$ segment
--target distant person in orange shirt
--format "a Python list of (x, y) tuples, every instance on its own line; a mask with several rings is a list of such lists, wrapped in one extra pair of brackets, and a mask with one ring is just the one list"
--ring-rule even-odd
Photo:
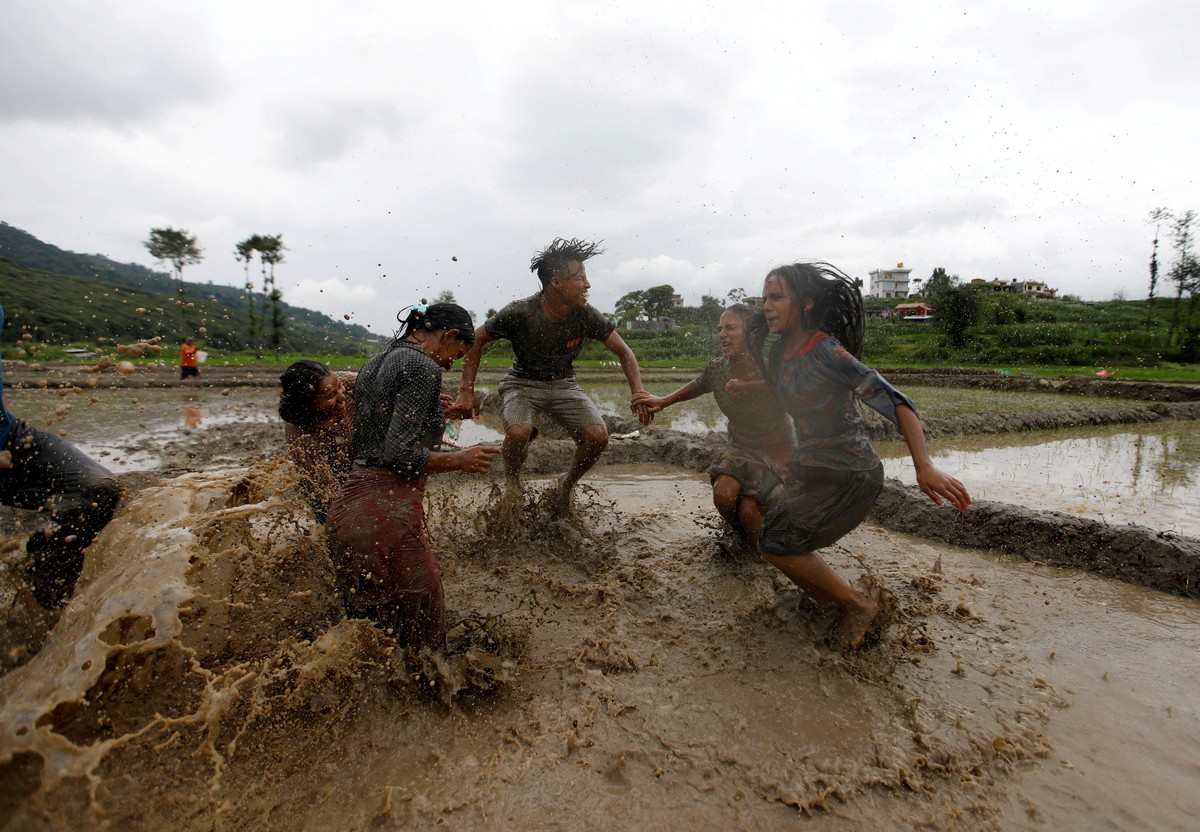
[(192, 338), (188, 336), (181, 347), (180, 356), (180, 376), (181, 380), (190, 376), (199, 377), (199, 372), (197, 362), (197, 349)]

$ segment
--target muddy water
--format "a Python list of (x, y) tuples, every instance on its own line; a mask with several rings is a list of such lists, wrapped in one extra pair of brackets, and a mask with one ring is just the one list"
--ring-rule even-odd
[[(133, 384), (126, 388), (96, 391), (83, 389), (78, 393), (31, 389), (5, 390), (6, 407), (34, 427), (59, 433), (115, 473), (150, 470), (163, 466), (187, 466), (193, 446), (206, 430), (230, 424), (278, 424), (278, 389), (246, 387), (224, 390), (213, 388), (142, 388)], [(480, 422), (455, 422), (456, 441), (462, 445), (499, 441), (503, 436)], [(246, 463), (245, 454), (231, 448), (228, 453), (204, 460), (207, 467), (235, 467)]]
[(828, 551), (829, 562), (852, 578), (870, 571), (896, 598), (891, 625), (874, 646), (849, 658), (823, 644), (831, 619), (755, 558), (719, 547), (705, 480), (665, 468), (607, 468), (590, 477), (571, 518), (546, 513), (536, 499), (545, 482), (529, 483), (529, 503), (508, 509), (483, 485), (448, 476), (429, 493), (431, 534), (442, 552), (452, 631), (452, 656), (439, 665), (406, 665), (378, 632), (362, 622), (339, 622), (319, 533), (272, 462), (243, 479), (239, 472), (191, 474), (140, 494), (94, 543), (77, 597), (41, 654), (0, 680), (0, 824), (14, 828), (351, 829), (450, 826), (457, 828), (793, 828), (799, 821), (818, 829), (1025, 828), (1191, 829), (1200, 810), (1194, 749), (1200, 744), (1200, 604), (1107, 581), (920, 542), (865, 526)]
[[(1109, 426), (1003, 436), (1003, 444), (995, 436), (936, 441), (930, 449), (936, 464), (960, 478), (976, 498), (1063, 512), (1115, 524), (1131, 523), (1193, 537), (1200, 537), (1200, 436), (1190, 422), (1152, 426)], [(877, 443), (876, 447), (886, 459), (887, 473), (911, 485), (916, 481), (911, 462), (902, 443)]]

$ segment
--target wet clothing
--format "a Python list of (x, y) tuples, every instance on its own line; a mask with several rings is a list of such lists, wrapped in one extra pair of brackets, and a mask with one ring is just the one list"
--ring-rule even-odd
[(420, 476), (432, 449), (441, 441), (445, 422), (439, 398), (442, 380), (442, 369), (413, 342), (396, 341), (384, 352), (371, 359), (361, 370), (354, 388), (355, 408), (352, 449), (352, 457), (358, 465), (388, 468), (410, 477)]
[(816, 466), (790, 466), (785, 478), (768, 499), (759, 544), (764, 551), (778, 555), (807, 553), (831, 545), (857, 527), (866, 517), (882, 490), (884, 471), (881, 463), (868, 470), (838, 470)]
[(587, 340), (605, 341), (614, 330), (614, 325), (598, 310), (590, 304), (572, 311), (563, 322), (551, 322), (542, 309), (540, 293), (528, 298), (510, 303), (486, 321), (484, 327), (489, 340), (508, 339), (513, 345), (514, 361), (508, 377), (541, 381), (552, 381), (575, 378), (573, 362), (582, 350)]
[(700, 392), (713, 394), (719, 408), (727, 418), (730, 443), (717, 463), (709, 468), (710, 481), (715, 482), (719, 476), (730, 476), (739, 481), (742, 495), (763, 503), (770, 492), (780, 481), (781, 473), (791, 457), (796, 440), (791, 419), (771, 393), (732, 395), (724, 387), (731, 378), (728, 358), (718, 357), (709, 362), (695, 383)]
[(404, 646), (436, 649), (444, 645), (446, 624), (440, 567), (425, 537), (423, 502), (426, 464), (432, 451), (441, 440), (445, 423), (440, 403), (441, 369), (415, 343), (397, 340), (361, 368), (354, 388), (355, 408), (352, 449), (355, 464), (338, 495), (333, 499), (326, 524), (330, 549), (347, 614), (367, 617), (382, 625)]
[(898, 426), (895, 408), (902, 403), (917, 412), (911, 400), (897, 390), (878, 373), (855, 358), (835, 339), (822, 332), (816, 332), (808, 343), (792, 355), (783, 355), (782, 339), (770, 347), (766, 362), (766, 377), (780, 402), (792, 417), (798, 440), (793, 459), (794, 463), (844, 470), (869, 470), (880, 462), (867, 436), (855, 402), (856, 397)]
[(852, 356), (837, 340), (819, 331), (802, 347), (790, 355), (784, 355), (782, 339), (768, 345), (764, 351), (765, 377), (796, 426), (797, 444), (783, 480), (768, 497), (759, 546), (772, 554), (801, 554), (830, 545), (862, 523), (882, 489), (883, 465), (867, 438), (855, 401), (856, 397), (898, 426), (895, 407), (905, 405), (917, 411), (910, 399), (895, 389), (881, 375)]
[[(0, 363), (0, 449), (11, 453), (11, 467), (0, 468), (0, 504), (37, 511), (46, 515), (47, 522), (28, 539), (24, 549), (33, 557), (25, 569), (37, 602), (47, 609), (60, 606), (70, 599), (83, 564), (83, 551), (113, 516), (120, 496), (120, 488), (112, 474), (61, 437), (32, 428), (4, 408), (2, 367)], [(0, 306), (0, 330), (5, 316)]]
[(425, 477), (409, 478), (384, 468), (355, 466), (332, 505), (327, 523), (328, 539), (337, 569), (337, 577), (347, 615), (375, 620), (403, 646), (437, 649), (444, 646), (446, 627), (442, 569), (426, 540), (423, 504)]
[(565, 428), (574, 438), (578, 438), (580, 430), (591, 425), (604, 424), (599, 408), (573, 378), (550, 381), (539, 381), (516, 378), (510, 374), (500, 382), (497, 393), (500, 397), (503, 423), (506, 430), (515, 425), (529, 425), (534, 423), (534, 413), (542, 414), (553, 419)]
[(726, 391), (726, 385), (732, 378), (728, 359), (719, 357), (710, 361), (695, 382), (700, 393), (712, 393), (718, 406), (728, 421), (728, 430), (731, 441), (736, 444), (751, 445), (768, 442), (781, 431), (787, 432), (791, 419), (771, 393), (734, 395)]

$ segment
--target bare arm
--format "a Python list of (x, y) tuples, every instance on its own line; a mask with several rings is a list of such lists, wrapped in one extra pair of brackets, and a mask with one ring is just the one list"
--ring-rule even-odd
[(644, 405), (652, 413), (656, 413), (673, 404), (694, 399), (708, 391), (703, 390), (697, 381), (693, 380), (665, 396), (659, 397), (644, 391), (633, 396), (632, 400), (634, 405)]
[(614, 329), (605, 340), (604, 344), (618, 359), (631, 390), (631, 411), (637, 415), (642, 424), (649, 424), (652, 414), (645, 406), (637, 401), (638, 395), (646, 392), (641, 382), (640, 369), (634, 353)]
[(936, 468), (929, 457), (924, 434), (919, 417), (909, 406), (900, 404), (895, 409), (899, 430), (905, 440), (914, 464), (918, 487), (937, 504), (941, 505), (945, 497), (962, 513), (970, 505), (971, 499), (965, 487), (961, 482)]
[(464, 357), (458, 396), (451, 408), (464, 418), (479, 416), (479, 404), (474, 390), (474, 386), (481, 360), (483, 347), (493, 340), (488, 336), (485, 326), (481, 325), (476, 330), (473, 344)]
[(488, 471), (496, 455), (500, 453), (500, 448), (489, 446), (475, 446), (456, 451), (448, 452), (435, 451), (431, 453), (424, 469), (427, 474), (449, 471), (463, 471), (477, 473), (483, 473)]

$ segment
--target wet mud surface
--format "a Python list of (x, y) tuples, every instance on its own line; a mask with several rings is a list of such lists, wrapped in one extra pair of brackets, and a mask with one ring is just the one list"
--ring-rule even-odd
[(160, 468), (121, 475), (127, 494), (116, 519), (92, 545), (76, 597), (60, 618), (21, 608), (17, 513), (1, 514), (0, 827), (19, 829), (153, 829), (631, 828), (1006, 829), (1045, 828), (1190, 829), (1199, 813), (1194, 749), (1200, 741), (1200, 610), (1193, 596), (1196, 541), (987, 502), (961, 517), (892, 482), (871, 519), (826, 554), (847, 577), (880, 583), (892, 597), (887, 622), (867, 649), (848, 656), (825, 643), (834, 619), (717, 527), (704, 470), (723, 446), (722, 438), (661, 431), (614, 419), (610, 446), (567, 517), (550, 512), (540, 500), (572, 451), (569, 441), (545, 437), (532, 444), (525, 500), (506, 500), (495, 481), (451, 476), (430, 480), (430, 535), (444, 565), (452, 647), (447, 657), (407, 657), (367, 622), (342, 620), (321, 530), (296, 497), (275, 423), (218, 424), (157, 447)]

